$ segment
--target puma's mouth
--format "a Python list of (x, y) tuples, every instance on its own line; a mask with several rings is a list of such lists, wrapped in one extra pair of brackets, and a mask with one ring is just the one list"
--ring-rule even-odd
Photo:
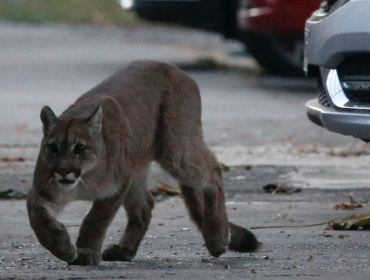
[(66, 191), (70, 190), (76, 187), (78, 183), (80, 177), (78, 176), (81, 174), (76, 174), (72, 172), (61, 174), (57, 172), (55, 172), (54, 177), (55, 175), (55, 180), (58, 186), (62, 189)]
[(75, 180), (63, 179), (57, 181), (60, 182), (58, 183), (65, 185), (67, 185), (72, 184), (76, 182)]

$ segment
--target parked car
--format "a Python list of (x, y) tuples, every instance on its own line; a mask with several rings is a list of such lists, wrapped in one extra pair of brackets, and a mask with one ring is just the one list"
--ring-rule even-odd
[(304, 25), (307, 18), (320, 6), (321, 0), (298, 1), (294, 0), (241, 0), (237, 12), (237, 25), (239, 38), (246, 46), (251, 55), (258, 61), (261, 66), (271, 73), (293, 76), (303, 75), (304, 34)]
[(305, 21), (320, 4), (321, 0), (300, 1), (296, 0), (180, 0), (121, 0), (122, 6), (133, 8), (139, 16), (151, 21), (174, 23), (221, 33), (228, 39), (237, 39), (244, 43), (252, 56), (270, 73), (285, 75), (303, 75), (304, 25)]
[(305, 34), (305, 70), (308, 75), (318, 75), (319, 85), (318, 98), (308, 101), (306, 105), (308, 118), (314, 123), (331, 131), (360, 138), (366, 141), (370, 141), (370, 31), (370, 1), (356, 0), (336, 0), (328, 1), (307, 20)]

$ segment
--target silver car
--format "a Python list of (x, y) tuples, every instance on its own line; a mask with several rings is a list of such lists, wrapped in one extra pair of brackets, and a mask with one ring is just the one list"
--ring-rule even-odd
[(370, 141), (370, 0), (329, 0), (323, 2), (320, 9), (316, 11), (306, 22), (305, 33), (305, 47), (304, 70), (308, 76), (317, 75), (319, 83), (318, 98), (308, 101), (306, 105), (308, 118), (313, 122), (331, 131), (360, 138), (366, 141)]

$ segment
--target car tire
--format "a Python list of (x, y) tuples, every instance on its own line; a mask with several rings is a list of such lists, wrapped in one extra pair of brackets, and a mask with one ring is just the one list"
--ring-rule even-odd
[(267, 72), (274, 75), (291, 76), (295, 76), (299, 77), (304, 76), (303, 66), (304, 44), (303, 37), (302, 39), (296, 38), (295, 39), (281, 38), (276, 37), (270, 34), (262, 33), (247, 32), (240, 35), (241, 40), (244, 44), (248, 51)]

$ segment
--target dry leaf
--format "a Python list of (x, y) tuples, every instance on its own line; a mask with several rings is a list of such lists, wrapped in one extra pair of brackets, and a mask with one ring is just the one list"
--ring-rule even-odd
[(0, 159), (4, 162), (23, 162), (26, 160), (22, 157), (7, 157)]
[(285, 135), (279, 138), (282, 139), (280, 140), (287, 142), (294, 142), (296, 138), (295, 137), (294, 135)]
[(180, 190), (179, 187), (172, 186), (163, 182), (158, 181), (158, 182), (160, 185), (155, 187), (154, 189), (151, 189), (151, 193), (154, 195), (161, 195), (159, 194), (166, 195), (178, 195), (180, 194)]
[(280, 183), (276, 184), (268, 184), (264, 186), (263, 187), (263, 188), (266, 192), (274, 194), (279, 193), (291, 194), (294, 193), (299, 192), (302, 190), (301, 188), (288, 183)]
[(19, 200), (24, 199), (28, 196), (24, 193), (16, 190), (10, 189), (6, 190), (8, 191), (4, 191), (0, 192), (0, 199), (15, 199)]
[(342, 203), (343, 204), (338, 204), (333, 207), (336, 210), (353, 210), (357, 208), (362, 208), (362, 204), (361, 204), (354, 200), (352, 196), (350, 196), (350, 204)]
[(230, 171), (230, 167), (222, 163), (220, 163), (221, 170), (224, 172), (226, 172)]
[(25, 125), (18, 125), (17, 127), (16, 125), (16, 130), (19, 131), (23, 131), (27, 130), (27, 126)]
[(364, 214), (353, 215), (337, 220), (336, 220), (329, 222), (330, 229), (335, 230), (356, 230), (360, 229), (369, 230), (370, 228), (370, 213), (362, 213)]

